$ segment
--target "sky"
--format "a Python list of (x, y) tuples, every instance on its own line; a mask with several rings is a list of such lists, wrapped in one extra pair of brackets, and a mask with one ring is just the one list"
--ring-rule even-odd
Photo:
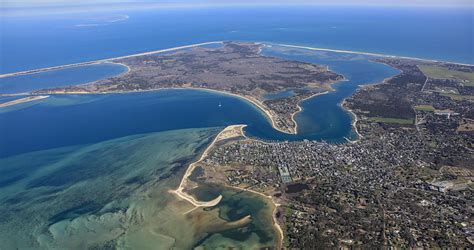
[(57, 6), (91, 5), (117, 4), (122, 5), (163, 5), (176, 6), (180, 5), (187, 6), (216, 5), (216, 6), (229, 5), (353, 5), (351, 6), (358, 5), (364, 6), (369, 5), (374, 6), (469, 6), (473, 7), (474, 0), (294, 0), (292, 1), (284, 0), (203, 0), (198, 1), (196, 0), (79, 0), (0, 0), (1, 7), (34, 7)]

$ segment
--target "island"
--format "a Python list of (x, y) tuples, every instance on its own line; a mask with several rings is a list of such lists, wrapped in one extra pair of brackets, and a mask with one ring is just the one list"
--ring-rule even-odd
[[(331, 89), (331, 84), (343, 79), (343, 76), (331, 71), (325, 66), (261, 55), (261, 50), (264, 45), (259, 43), (225, 42), (219, 47), (212, 47), (198, 46), (165, 53), (147, 53), (110, 60), (109, 62), (123, 64), (129, 68), (128, 72), (119, 76), (106, 79), (83, 85), (34, 91), (38, 94), (91, 93), (103, 93), (157, 90), (167, 88), (191, 88), (218, 91), (243, 98), (252, 103), (265, 112), (270, 119), (274, 127), (282, 132), (293, 134), (297, 132), (297, 126), (293, 116), (302, 109), (297, 104), (302, 100)], [(266, 98), (267, 94), (276, 93), (290, 90), (295, 95), (273, 99)]]

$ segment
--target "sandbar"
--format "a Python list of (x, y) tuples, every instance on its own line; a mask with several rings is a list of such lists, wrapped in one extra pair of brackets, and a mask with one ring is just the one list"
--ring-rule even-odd
[(18, 104), (30, 102), (47, 98), (50, 96), (46, 95), (41, 95), (39, 96), (30, 96), (22, 98), (7, 102), (3, 103), (0, 103), (0, 108), (16, 105)]
[[(105, 63), (113, 63), (112, 60), (116, 60), (128, 58), (133, 57), (148, 55), (167, 52), (200, 46), (212, 44), (219, 44), (224, 42), (222, 41), (210, 41), (212, 42), (207, 42), (188, 45), (181, 46), (170, 48), (152, 51), (141, 53), (111, 58), (97, 60), (78, 63), (68, 64), (62, 65), (30, 70), (16, 72), (3, 74), (0, 74), (0, 78), (10, 77), (15, 76), (26, 75), (44, 72), (62, 69), (90, 65)], [(120, 62), (115, 64), (121, 64)]]

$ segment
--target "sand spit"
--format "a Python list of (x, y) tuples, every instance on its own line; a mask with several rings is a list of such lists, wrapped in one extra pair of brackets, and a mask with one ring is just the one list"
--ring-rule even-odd
[(47, 95), (43, 96), (39, 95), (41, 96), (30, 96), (22, 98), (7, 102), (4, 103), (0, 103), (0, 108), (2, 108), (19, 104), (24, 103), (30, 102), (47, 98), (50, 97)]

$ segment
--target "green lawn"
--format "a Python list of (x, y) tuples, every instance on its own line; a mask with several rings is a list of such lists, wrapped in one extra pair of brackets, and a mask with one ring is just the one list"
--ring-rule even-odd
[(447, 93), (440, 93), (440, 95), (449, 97), (453, 99), (454, 100), (460, 101), (465, 100), (474, 102), (474, 96), (468, 95), (463, 95)]
[(414, 110), (425, 111), (429, 111), (434, 112), (435, 110), (435, 108), (431, 105), (418, 105), (414, 107), (416, 109)]
[(461, 71), (452, 70), (442, 67), (436, 66), (418, 65), (419, 69), (427, 76), (431, 78), (440, 79), (444, 79), (461, 80), (465, 86), (474, 86), (474, 73), (470, 73)]
[(406, 119), (394, 118), (376, 117), (370, 117), (366, 120), (373, 122), (389, 123), (396, 124), (408, 125), (414, 123), (414, 119)]

